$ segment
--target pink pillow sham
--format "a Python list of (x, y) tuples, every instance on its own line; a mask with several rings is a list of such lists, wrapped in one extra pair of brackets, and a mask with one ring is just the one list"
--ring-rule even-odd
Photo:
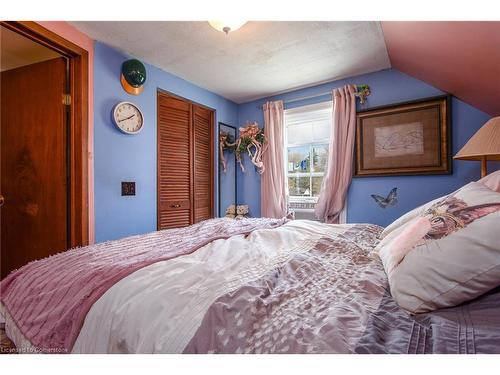
[(500, 170), (495, 172), (494, 172), (484, 177), (478, 181), (492, 190), (500, 193)]

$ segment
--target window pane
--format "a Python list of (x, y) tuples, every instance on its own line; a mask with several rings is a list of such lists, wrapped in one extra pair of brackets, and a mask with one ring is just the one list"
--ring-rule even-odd
[(324, 172), (326, 167), (327, 160), (328, 154), (328, 145), (317, 145), (313, 146), (313, 166), (312, 171), (315, 172)]
[(317, 197), (318, 197), (320, 192), (322, 180), (323, 180), (323, 176), (317, 177), (312, 177), (312, 196)]
[(290, 196), (310, 196), (310, 181), (309, 177), (288, 177), (288, 181), (289, 193)]
[(312, 125), (309, 123), (297, 124), (299, 125), (288, 126), (287, 131), (287, 140), (288, 144), (295, 144), (312, 143)]
[(302, 146), (300, 147), (292, 147), (288, 148), (288, 172), (291, 173), (297, 173), (295, 172), (305, 173), (310, 171), (310, 146)]

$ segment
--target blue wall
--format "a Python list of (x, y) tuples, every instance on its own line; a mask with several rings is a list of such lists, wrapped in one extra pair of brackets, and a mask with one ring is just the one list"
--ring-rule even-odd
[[(95, 208), (95, 237), (98, 242), (156, 230), (156, 99), (157, 87), (215, 109), (217, 125), (219, 121), (236, 126), (238, 108), (236, 104), (171, 74), (145, 63), (148, 75), (144, 91), (140, 96), (129, 95), (122, 89), (119, 79), (122, 62), (130, 57), (96, 41), (94, 53), (94, 106), (95, 110), (94, 127)], [(138, 105), (143, 112), (145, 120), (144, 129), (137, 135), (126, 135), (117, 130), (112, 123), (110, 114), (113, 106), (120, 101), (130, 101)], [(121, 181), (136, 181), (136, 196), (128, 197), (121, 197)], [(217, 187), (217, 168), (214, 178)], [(219, 132), (216, 126), (214, 137)], [(216, 169), (218, 164), (216, 157)]]
[[(443, 92), (423, 82), (391, 69), (332, 82), (238, 105), (222, 97), (151, 65), (146, 64), (148, 76), (144, 92), (138, 96), (130, 96), (120, 87), (119, 76), (122, 62), (130, 57), (96, 41), (94, 55), (94, 108), (95, 228), (97, 242), (156, 230), (156, 91), (160, 88), (215, 109), (217, 126), (219, 121), (236, 126), (243, 126), (248, 121), (263, 124), (262, 104), (268, 100), (287, 100), (322, 93), (349, 83), (371, 85), (372, 93), (366, 104), (359, 108), (367, 108), (444, 94)], [(453, 190), (464, 184), (479, 177), (479, 166), (478, 162), (454, 161), (453, 175), (433, 176), (413, 176), (366, 178), (354, 178), (348, 194), (348, 222), (369, 222), (386, 225), (402, 214), (423, 203)], [(452, 106), (452, 131), (453, 155), (457, 152), (474, 132), (491, 117), (453, 97)], [(145, 127), (137, 136), (124, 135), (116, 129), (111, 121), (111, 109), (118, 101), (131, 101), (139, 105), (145, 116)], [(249, 204), (252, 216), (260, 216), (260, 177), (245, 155), (246, 172), (242, 173), (238, 167), (238, 202)], [(371, 199), (370, 194), (386, 195), (392, 187), (399, 187), (399, 204), (382, 211)], [(120, 193), (121, 181), (136, 181), (136, 197), (122, 197)], [(284, 107), (289, 108), (330, 100), (330, 95), (292, 103)], [(218, 160), (216, 156), (214, 183), (217, 188)], [(214, 137), (219, 133), (216, 125)], [(217, 208), (217, 193), (215, 199)]]
[[(385, 226), (404, 213), (428, 201), (452, 191), (470, 181), (478, 179), (480, 174), (479, 162), (463, 161), (453, 161), (453, 175), (427, 176), (372, 177), (354, 178), (350, 187), (348, 197), (348, 222), (368, 222)], [(327, 83), (243, 104), (238, 107), (238, 122), (241, 127), (247, 122), (257, 121), (263, 127), (263, 114), (260, 106), (268, 100), (288, 100), (330, 91), (334, 88), (349, 84), (369, 84), (372, 92), (364, 106), (358, 105), (358, 109), (362, 109), (445, 94), (436, 88), (393, 69), (382, 71)], [(453, 97), (452, 102), (452, 154), (454, 155), (479, 128), (488, 120), (490, 116)], [(238, 174), (238, 202), (250, 205), (251, 215), (260, 216), (260, 177), (252, 167), (250, 161), (245, 159), (246, 172)], [(369, 194), (385, 195), (394, 187), (399, 187), (399, 202), (396, 206), (385, 209), (379, 208)], [(285, 109), (330, 100), (331, 96), (327, 96), (285, 104)]]

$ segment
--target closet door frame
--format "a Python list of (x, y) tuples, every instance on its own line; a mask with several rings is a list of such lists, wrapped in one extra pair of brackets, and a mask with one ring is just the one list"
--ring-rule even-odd
[(209, 167), (210, 175), (210, 206), (211, 218), (215, 217), (214, 212), (214, 191), (215, 187), (214, 180), (214, 162), (215, 164), (214, 152), (215, 122), (216, 110), (212, 108), (185, 98), (163, 89), (157, 87), (157, 112), (156, 116), (157, 120), (157, 173), (157, 230), (160, 230), (159, 224), (160, 220), (159, 214), (160, 212), (160, 201), (159, 197), (160, 183), (159, 175), (160, 170), (159, 149), (159, 134), (160, 130), (158, 126), (159, 110), (159, 101), (158, 99), (160, 95), (167, 96), (187, 102), (191, 105), (190, 124), (190, 153), (191, 157), (190, 184), (191, 208), (190, 216), (191, 226), (194, 222), (195, 215), (194, 198), (194, 160), (195, 154), (193, 121), (194, 109), (192, 106), (197, 106), (208, 110), (211, 112), (210, 135), (209, 143), (210, 145), (210, 163)]

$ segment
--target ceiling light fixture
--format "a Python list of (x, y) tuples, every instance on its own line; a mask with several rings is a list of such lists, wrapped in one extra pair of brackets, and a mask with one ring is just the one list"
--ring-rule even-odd
[(232, 31), (234, 31), (238, 29), (244, 25), (247, 21), (208, 21), (209, 24), (215, 29), (219, 31), (223, 32), (227, 34)]

